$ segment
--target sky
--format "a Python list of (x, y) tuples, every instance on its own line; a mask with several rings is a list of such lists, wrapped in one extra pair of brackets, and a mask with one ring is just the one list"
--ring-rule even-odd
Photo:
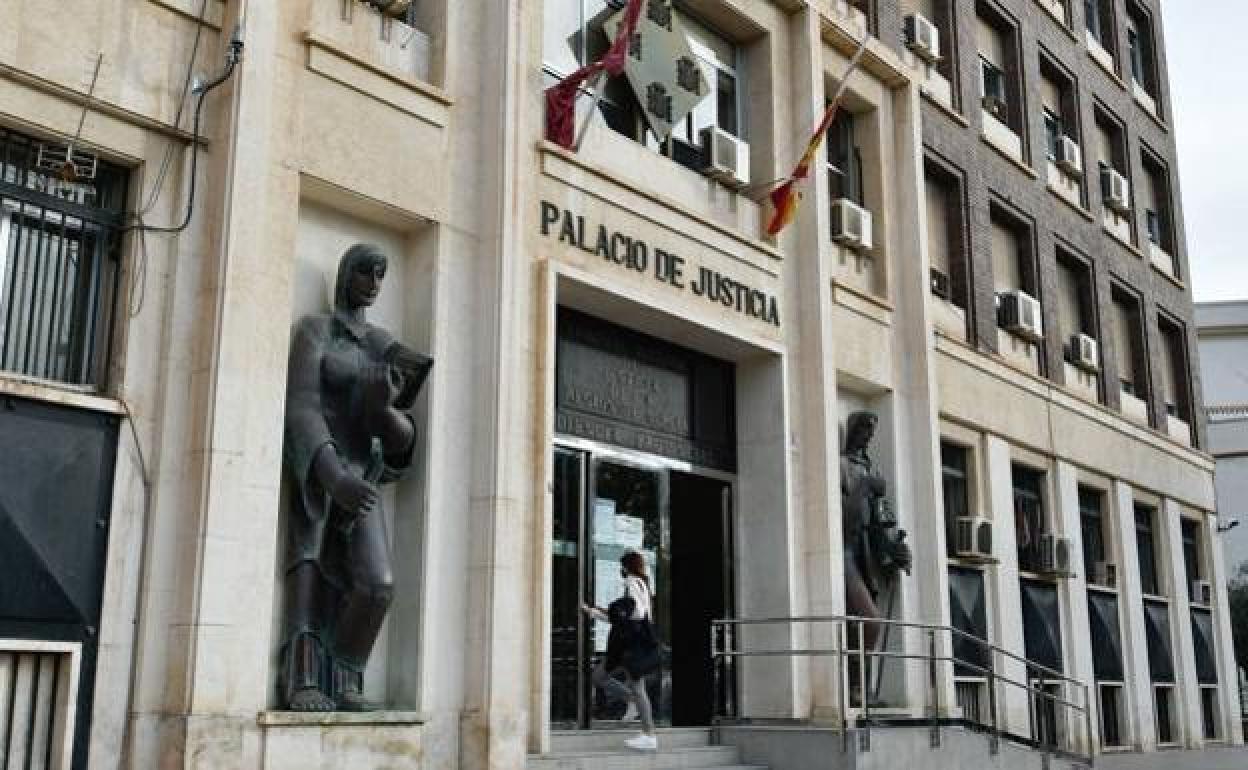
[(1236, 39), (1248, 29), (1248, 0), (1161, 0), (1170, 83), (1170, 101), (1177, 133), (1179, 175), (1194, 296), (1197, 302), (1248, 299), (1248, 94), (1244, 93), (1248, 70), (1248, 38)]

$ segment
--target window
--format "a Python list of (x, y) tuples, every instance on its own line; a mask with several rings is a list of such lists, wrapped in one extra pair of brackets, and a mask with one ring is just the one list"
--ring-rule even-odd
[(1101, 572), (1101, 565), (1109, 560), (1105, 533), (1103, 509), (1105, 496), (1103, 492), (1093, 488), (1080, 485), (1078, 490), (1083, 556), (1083, 569), (1089, 583), (1104, 584), (1105, 580)]
[(1162, 590), (1158, 580), (1157, 564), (1155, 552), (1154, 532), (1156, 508), (1137, 503), (1134, 508), (1137, 552), (1142, 593), (1149, 595), (1160, 595)]
[(1046, 129), (1046, 145), (1049, 159), (1056, 162), (1058, 158), (1057, 143), (1060, 137), (1066, 136), (1078, 142), (1080, 136), (1077, 99), (1074, 79), (1068, 74), (1052, 59), (1042, 54), (1040, 60), (1040, 94)]
[[(928, 157), (924, 166), (928, 246), (930, 261), (932, 294), (964, 310), (968, 307), (969, 289), (961, 178)], [(966, 333), (966, 321), (964, 317), (962, 333)]]
[(1171, 197), (1170, 176), (1163, 161), (1146, 149), (1141, 152), (1143, 172), (1141, 183), (1141, 202), (1145, 212), (1146, 233), (1154, 265), (1175, 277), (1179, 277), (1175, 246)]
[(1113, 321), (1111, 325), (1121, 392), (1142, 401), (1147, 401), (1148, 390), (1143, 338), (1143, 329), (1138, 300), (1119, 287), (1114, 286), (1112, 299)]
[(998, 294), (1020, 289), (1035, 297), (1036, 293), (1033, 288), (1035, 280), (1032, 268), (1028, 246), (1028, 230), (1025, 225), (1014, 219), (1002, 210), (994, 206), (991, 211), (991, 241), (994, 287)]
[(1123, 686), (1118, 684), (1098, 684), (1101, 737), (1102, 745), (1106, 747), (1118, 747), (1123, 745)]
[(1156, 737), (1158, 744), (1167, 745), (1175, 743), (1174, 730), (1173, 695), (1174, 686), (1154, 686), (1156, 726), (1157, 730)]
[(1043, 472), (1015, 463), (1012, 470), (1014, 521), (1019, 566), (1020, 570), (1036, 572), (1042, 569), (1041, 536), (1047, 533), (1047, 528), (1043, 488), (1045, 476)]
[(1017, 135), (1023, 135), (1021, 103), (1021, 84), (1015, 26), (994, 7), (982, 2), (977, 5), (977, 40), (979, 56), (982, 105), (984, 112), (990, 115)]
[[(689, 114), (675, 125), (670, 138), (661, 142), (649, 128), (644, 112), (625, 76), (612, 77), (603, 90), (599, 109), (606, 124), (614, 130), (644, 144), (694, 170), (701, 170), (705, 164), (701, 136), (704, 128), (716, 127), (739, 138), (745, 138), (737, 48), (734, 43), (679, 9), (672, 13), (688, 39), (706, 90), (705, 97)], [(585, 63), (601, 57), (611, 43), (605, 26), (616, 17), (617, 9), (607, 0), (546, 0), (543, 33), (543, 61), (547, 84), (552, 84)], [(587, 103), (593, 97), (587, 89), (581, 96)]]
[[(1095, 119), (1095, 154), (1100, 175), (1101, 198), (1103, 206), (1103, 220), (1107, 229), (1125, 243), (1133, 244), (1135, 236), (1131, 219), (1128, 214), (1132, 206), (1132, 190), (1125, 129), (1120, 121), (1098, 105), (1094, 111)], [(1116, 176), (1105, 173), (1113, 171)]]
[(1158, 322), (1164, 357), (1161, 375), (1161, 394), (1167, 415), (1190, 424), (1192, 415), (1185, 336), (1183, 328), (1179, 322), (1170, 319), (1164, 315), (1159, 315)]
[[(903, 0), (902, 7), (904, 14), (918, 13), (935, 26), (940, 38), (940, 58), (934, 65), (934, 70), (951, 84), (956, 81), (956, 69), (958, 58), (954, 19), (954, 7), (956, 3), (951, 0)], [(955, 107), (959, 89), (953, 88), (949, 96)]]
[(941, 460), (943, 501), (947, 538), (947, 552), (949, 556), (956, 556), (957, 542), (957, 519), (971, 516), (971, 506), (969, 468), (969, 449), (947, 442), (941, 442)]
[(1057, 279), (1059, 313), (1058, 324), (1063, 341), (1067, 347), (1067, 360), (1073, 360), (1075, 337), (1082, 334), (1096, 339), (1095, 304), (1090, 266), (1063, 251), (1059, 251), (1057, 258)]
[[(1147, 12), (1134, 2), (1128, 2), (1126, 6), (1127, 16), (1127, 32), (1132, 83), (1153, 101), (1158, 97), (1158, 83), (1152, 25), (1151, 20)], [(1155, 100), (1150, 106), (1155, 110)]]
[(122, 224), (126, 185), (125, 171), (80, 152), (75, 153), (82, 166), (79, 182), (68, 183), (47, 172), (49, 156), (66, 151), (64, 145), (41, 141), (0, 128), (0, 178), (7, 186), (0, 194), (0, 370), (61, 383), (98, 388), (104, 387), (118, 282), (118, 229)]
[(827, 135), (827, 159), (830, 195), (832, 200), (848, 199), (860, 206), (864, 206), (863, 175), (862, 153), (855, 137), (855, 116), (846, 109), (838, 109)]
[[(1114, 70), (1113, 62), (1116, 58), (1114, 54), (1115, 25), (1113, 17), (1112, 0), (1084, 0), (1085, 22), (1089, 43), (1096, 45), (1108, 60), (1108, 68)], [(1094, 51), (1094, 56), (1099, 52)]]
[(1219, 741), (1218, 720), (1217, 687), (1201, 687), (1201, 705), (1203, 736), (1206, 741)]
[[(1201, 580), (1202, 574), (1200, 552), (1200, 522), (1184, 518), (1181, 522), (1181, 531), (1185, 569), (1188, 584)], [(1191, 597), (1194, 602), (1199, 599), (1193, 591)]]

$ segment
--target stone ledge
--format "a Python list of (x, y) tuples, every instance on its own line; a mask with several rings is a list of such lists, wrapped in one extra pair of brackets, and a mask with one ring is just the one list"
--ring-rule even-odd
[(428, 720), (424, 712), (396, 711), (354, 712), (320, 712), (270, 711), (260, 712), (257, 716), (257, 724), (263, 727), (322, 727), (417, 726), (425, 724)]

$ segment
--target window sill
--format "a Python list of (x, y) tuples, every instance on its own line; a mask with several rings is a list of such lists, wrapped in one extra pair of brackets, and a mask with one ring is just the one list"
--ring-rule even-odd
[[(1013, 147), (1005, 146), (989, 132), (985, 131), (981, 133), (981, 140), (1004, 158), (1033, 179), (1038, 179), (1039, 174), (1023, 160), (1021, 150), (1021, 139), (1009, 129), (1005, 128), (1019, 143), (1017, 151)], [(987, 113), (983, 114), (985, 122), (990, 120), (1004, 127), (996, 118)]]
[(1042, 378), (1039, 344), (998, 326), (998, 354), (1009, 366)]
[(834, 302), (874, 321), (885, 326), (891, 326), (894, 306), (886, 300), (834, 276), (832, 280), (832, 293)]
[(1185, 291), (1187, 287), (1185, 283), (1174, 274), (1173, 270), (1170, 266), (1174, 264), (1174, 257), (1150, 244), (1150, 264), (1154, 271), (1158, 273), (1178, 288)]
[(1170, 598), (1162, 595), (1145, 593), (1141, 592), (1141, 596), (1142, 600), (1159, 604), (1164, 604), (1169, 605), (1171, 601)]
[(1093, 591), (1102, 594), (1115, 596), (1119, 596), (1119, 591), (1117, 588), (1091, 583), (1087, 583), (1086, 586), (1089, 591)]
[(1116, 62), (1113, 56), (1107, 51), (1100, 44), (1091, 34), (1086, 33), (1087, 51), (1090, 58), (1098, 64), (1105, 74), (1123, 90), (1127, 90), (1127, 85), (1118, 74), (1116, 70)]
[(1202, 610), (1212, 612), (1215, 607), (1211, 604), (1206, 604), (1193, 601), (1189, 601), (1189, 607), (1193, 609)]
[(14, 396), (42, 402), (53, 403), (116, 415), (126, 414), (124, 408), (118, 400), (100, 394), (94, 386), (78, 386), (30, 377), (10, 372), (0, 372), (0, 394)]
[(1100, 403), (1099, 392), (1099, 372), (1090, 372), (1075, 366), (1067, 361), (1063, 361), (1064, 378), (1063, 387), (1069, 392), (1091, 403)]
[(1147, 402), (1130, 393), (1123, 391), (1120, 395), (1120, 412), (1123, 417), (1136, 424), (1148, 428), (1152, 428), (1149, 418)]
[(1071, 28), (1065, 9), (1059, 0), (1037, 0), (1038, 4), (1047, 11), (1050, 17), (1057, 22), (1059, 27), (1073, 39), (1077, 41), (1077, 37)]
[(1168, 129), (1160, 114), (1156, 97), (1150, 94), (1137, 82), (1132, 79), (1131, 88), (1134, 101), (1147, 115), (1163, 129)]
[(1077, 204), (1067, 198), (1060, 189), (1056, 189), (1050, 183), (1047, 187), (1050, 193), (1064, 204), (1089, 222), (1095, 222), (1095, 215), (1081, 204)]
[[(1103, 231), (1115, 241), (1127, 249), (1136, 256), (1140, 258), (1144, 257), (1144, 253), (1130, 241), (1130, 236), (1121, 232), (1116, 228), (1108, 223), (1103, 221)], [(1127, 215), (1119, 215), (1107, 211), (1107, 215), (1121, 218), (1125, 220)]]
[(1056, 197), (1090, 222), (1095, 221), (1093, 214), (1082, 205), (1082, 179), (1068, 173), (1051, 161), (1047, 161), (1047, 188)]

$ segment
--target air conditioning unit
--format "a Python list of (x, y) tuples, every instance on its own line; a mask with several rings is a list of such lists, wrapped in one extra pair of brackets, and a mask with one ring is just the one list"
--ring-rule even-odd
[(1067, 538), (1045, 533), (1040, 536), (1038, 551), (1038, 571), (1046, 574), (1067, 576), (1071, 574), (1071, 540)]
[(916, 13), (904, 17), (904, 32), (906, 46), (918, 56), (930, 64), (937, 62), (940, 58), (940, 36), (938, 28), (929, 20), (920, 14)]
[(1072, 175), (1078, 175), (1082, 173), (1082, 158), (1079, 145), (1070, 136), (1062, 136), (1058, 138), (1056, 150), (1056, 162), (1059, 168)]
[(1116, 563), (1105, 561), (1097, 561), (1093, 568), (1092, 583), (1101, 586), (1109, 588), (1117, 588), (1117, 583), (1118, 570)]
[(831, 213), (831, 233), (834, 241), (857, 251), (870, 251), (873, 246), (873, 221), (871, 212), (859, 206), (848, 199), (842, 198), (833, 203)]
[(958, 517), (956, 521), (954, 551), (957, 557), (975, 559), (992, 559), (992, 521), (982, 516), (973, 517)]
[(1073, 365), (1088, 372), (1095, 373), (1099, 371), (1099, 351), (1097, 341), (1088, 335), (1080, 333), (1072, 336), (1069, 343), (1068, 358)]
[(1191, 588), (1190, 601), (1204, 605), (1212, 605), (1213, 601), (1213, 587), (1210, 581), (1202, 580), (1195, 580), (1191, 582)]
[(1126, 213), (1130, 210), (1130, 191), (1129, 184), (1125, 177), (1114, 169), (1104, 165), (1101, 169), (1101, 177), (1102, 193), (1105, 204), (1111, 209), (1121, 214)]
[(1019, 289), (999, 294), (998, 323), (1004, 329), (1034, 342), (1043, 340), (1043, 329), (1040, 302)]
[(702, 129), (700, 136), (705, 162), (703, 173), (720, 181), (730, 187), (739, 188), (749, 184), (750, 151), (749, 144), (714, 125)]
[(930, 289), (932, 294), (937, 297), (944, 300), (949, 300), (951, 296), (951, 284), (949, 275), (941, 270), (935, 268), (931, 268), (930, 273)]

